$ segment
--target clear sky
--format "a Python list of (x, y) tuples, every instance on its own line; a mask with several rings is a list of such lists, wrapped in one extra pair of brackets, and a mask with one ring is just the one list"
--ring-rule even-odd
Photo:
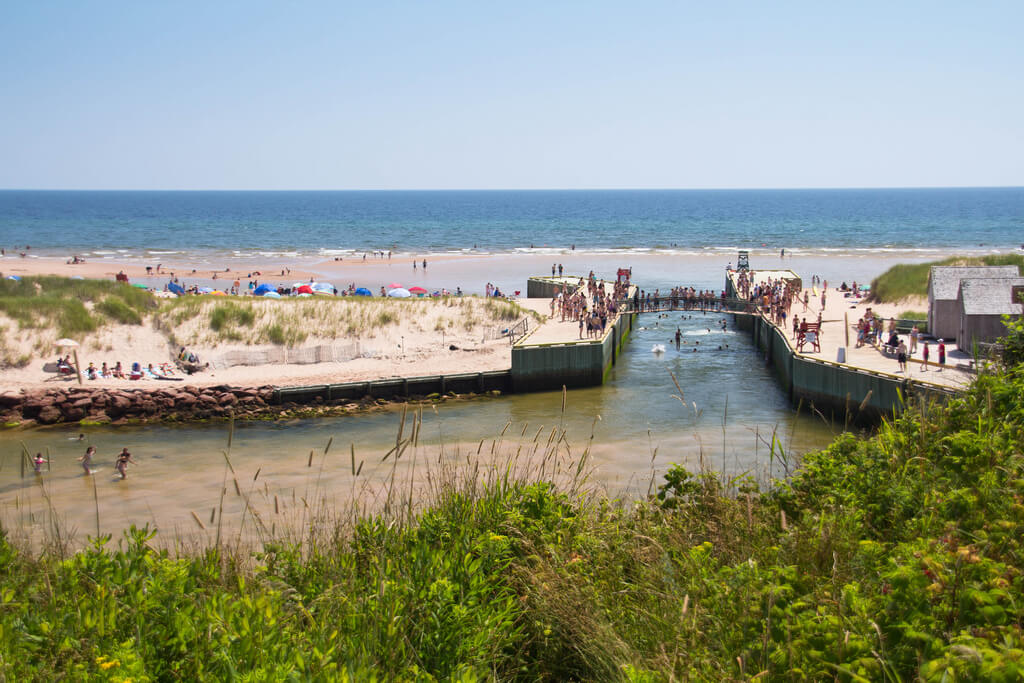
[(230, 2), (9, 1), (0, 5), (0, 188), (243, 189), (886, 187), (1024, 185), (1024, 2), (541, 2)]

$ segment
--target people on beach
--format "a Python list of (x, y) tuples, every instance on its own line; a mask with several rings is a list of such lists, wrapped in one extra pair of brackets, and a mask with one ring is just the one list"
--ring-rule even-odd
[(95, 446), (89, 445), (84, 454), (77, 459), (82, 463), (82, 465), (85, 475), (89, 475), (92, 474), (91, 466), (92, 464), (92, 459), (95, 454), (96, 450)]
[(125, 447), (120, 454), (118, 454), (115, 465), (115, 469), (120, 475), (120, 479), (125, 479), (128, 464), (136, 464), (127, 448)]

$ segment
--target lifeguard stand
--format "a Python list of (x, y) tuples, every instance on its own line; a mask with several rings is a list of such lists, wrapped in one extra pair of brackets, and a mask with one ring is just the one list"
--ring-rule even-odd
[(623, 284), (627, 285), (630, 283), (631, 273), (631, 268), (619, 268), (617, 271), (617, 280), (619, 284)]
[(749, 271), (749, 258), (748, 251), (742, 250), (738, 252), (737, 271)]

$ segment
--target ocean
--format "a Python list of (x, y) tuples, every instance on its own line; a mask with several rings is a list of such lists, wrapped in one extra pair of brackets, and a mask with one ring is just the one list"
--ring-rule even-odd
[(513, 191), (311, 191), (307, 192), (0, 191), (0, 245), (9, 250), (30, 245), (32, 255), (63, 257), (71, 254), (120, 260), (195, 260), (221, 263), (226, 259), (328, 259), (382, 249), (402, 254), (537, 252), (595, 252), (734, 253), (738, 249), (837, 252), (983, 252), (1014, 250), (1024, 247), (1024, 188), (965, 188), (961, 189)]

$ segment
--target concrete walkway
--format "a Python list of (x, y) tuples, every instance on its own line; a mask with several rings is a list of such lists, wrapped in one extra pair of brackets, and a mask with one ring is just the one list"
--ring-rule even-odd
[[(792, 332), (793, 315), (814, 323), (821, 312), (822, 322), (820, 352), (810, 351), (806, 344), (801, 356), (834, 362), (838, 362), (839, 349), (845, 346), (845, 365), (900, 377), (910, 377), (917, 381), (928, 382), (944, 386), (958, 388), (964, 386), (974, 377), (973, 373), (959, 367), (968, 363), (971, 359), (969, 355), (958, 350), (955, 343), (946, 342), (947, 358), (944, 367), (937, 364), (937, 343), (930, 338), (930, 362), (926, 369), (921, 362), (921, 342), (914, 356), (908, 356), (907, 373), (900, 373), (895, 355), (886, 355), (881, 348), (868, 345), (856, 348), (856, 324), (869, 308), (884, 321), (883, 329), (887, 328), (889, 319), (898, 317), (907, 307), (894, 304), (866, 304), (864, 298), (847, 297), (830, 282), (826, 297), (825, 309), (821, 309), (821, 287), (817, 286), (817, 296), (805, 281), (803, 291), (810, 292), (810, 304), (805, 312), (802, 300), (794, 303), (787, 315), (787, 329), (785, 335), (795, 353), (796, 341)], [(793, 271), (754, 271), (754, 285), (781, 278), (796, 277)], [(739, 291), (737, 283), (738, 271), (729, 271), (728, 276)], [(901, 332), (900, 337), (910, 349), (909, 335)], [(849, 324), (849, 345), (847, 345), (845, 331)]]

